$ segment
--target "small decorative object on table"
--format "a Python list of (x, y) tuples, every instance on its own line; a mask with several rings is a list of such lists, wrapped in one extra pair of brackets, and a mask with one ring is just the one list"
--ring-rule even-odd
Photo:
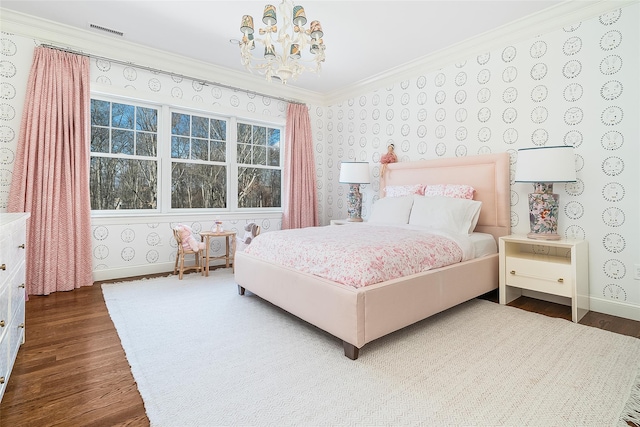
[(216, 229), (214, 230), (219, 233), (223, 231), (222, 222), (223, 221), (217, 220), (215, 222)]

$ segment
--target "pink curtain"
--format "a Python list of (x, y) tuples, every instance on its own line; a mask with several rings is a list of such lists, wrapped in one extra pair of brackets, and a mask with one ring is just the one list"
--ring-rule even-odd
[(31, 212), (27, 233), (27, 294), (46, 295), (56, 291), (65, 291), (93, 284), (89, 186), (89, 150), (90, 100), (89, 58), (38, 46), (34, 52), (34, 58), (29, 78), (8, 205), (8, 212)]
[(300, 104), (288, 104), (285, 145), (284, 184), (282, 229), (302, 228), (319, 225), (317, 201), (316, 179), (311, 126), (307, 106)]

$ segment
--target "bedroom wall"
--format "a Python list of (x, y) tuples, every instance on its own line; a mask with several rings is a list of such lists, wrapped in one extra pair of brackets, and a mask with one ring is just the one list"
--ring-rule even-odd
[[(592, 310), (640, 319), (640, 281), (633, 280), (633, 264), (640, 263), (639, 136), (638, 76), (640, 7), (637, 3), (517, 43), (509, 43), (462, 58), (452, 57), (450, 63), (437, 70), (427, 67), (420, 73), (374, 90), (367, 90), (328, 106), (313, 104), (310, 109), (315, 141), (320, 213), (324, 225), (331, 219), (346, 217), (346, 186), (337, 183), (340, 160), (366, 160), (371, 162), (373, 183), (365, 187), (365, 218), (378, 194), (379, 158), (389, 142), (394, 142), (400, 161), (504, 151), (510, 151), (514, 168), (517, 149), (536, 145), (575, 144), (579, 183), (554, 186), (561, 199), (560, 231), (567, 236), (585, 237), (589, 242)], [(202, 230), (212, 227), (211, 216), (96, 217), (92, 225), (95, 280), (171, 270), (174, 252), (169, 231), (171, 223), (186, 220)], [(209, 105), (212, 110), (283, 120), (285, 107), (280, 101), (222, 88), (202, 87), (136, 68), (134, 81), (127, 80), (122, 66), (91, 61), (91, 76), (95, 89), (134, 95), (154, 96), (165, 99), (181, 91), (184, 104)], [(23, 103), (33, 48), (39, 40), (2, 32), (0, 78), (0, 213), (5, 212)], [(528, 185), (512, 184), (512, 231), (522, 234), (528, 230), (526, 196), (530, 189)], [(259, 221), (265, 230), (280, 228), (280, 214), (240, 215), (224, 215), (225, 226), (232, 228), (251, 220)], [(603, 114), (610, 108), (623, 116), (619, 123), (603, 123)], [(151, 90), (148, 83), (156, 77), (161, 83), (157, 92)]]
[[(280, 229), (281, 223), (281, 212), (261, 213), (215, 213), (152, 215), (129, 214), (118, 212), (111, 215), (93, 216), (92, 221), (92, 246), (94, 273), (94, 280), (100, 280), (169, 271), (173, 271), (177, 246), (170, 230), (175, 223), (187, 223), (196, 231), (215, 229), (214, 220), (222, 219), (224, 228), (235, 230), (242, 236), (245, 224), (255, 221), (266, 231)], [(202, 109), (216, 113), (239, 116), (255, 120), (267, 120), (273, 123), (284, 124), (286, 120), (286, 102), (270, 98), (171, 76), (107, 61), (92, 59), (90, 72), (92, 93), (112, 94), (158, 102), (170, 103), (188, 108)], [(18, 136), (27, 82), (32, 61), (34, 47), (40, 44), (38, 40), (2, 32), (1, 83), (0, 122), (0, 213), (7, 211), (8, 193), (14, 166)], [(214, 255), (224, 255), (224, 238), (215, 238), (210, 245)]]
[[(636, 3), (519, 43), (504, 42), (503, 47), (464, 58), (451, 58), (451, 64), (342, 101), (328, 107), (316, 106), (311, 109), (319, 177), (318, 190), (323, 201), (321, 215), (325, 225), (332, 219), (346, 218), (346, 185), (338, 183), (340, 161), (368, 161), (371, 165), (372, 184), (364, 186), (363, 217), (367, 217), (379, 191), (380, 156), (385, 153), (389, 143), (394, 143), (399, 161), (406, 161), (507, 151), (511, 154), (512, 176), (516, 166), (518, 149), (533, 146), (571, 145), (575, 147), (578, 182), (554, 185), (554, 189), (561, 197), (560, 232), (564, 237), (588, 239), (590, 250), (589, 263), (591, 306), (593, 310), (640, 320), (640, 281), (633, 279), (634, 263), (640, 263), (640, 199), (638, 190), (640, 163), (638, 118), (640, 114), (638, 79), (640, 6)], [(526, 234), (529, 230), (527, 197), (532, 185), (511, 182), (512, 232)]]

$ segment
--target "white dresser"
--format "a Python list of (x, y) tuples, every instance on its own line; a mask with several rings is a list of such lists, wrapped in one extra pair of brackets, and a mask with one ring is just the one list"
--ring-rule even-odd
[(26, 222), (31, 214), (25, 213), (1, 213), (0, 218), (0, 400), (2, 400), (12, 368), (18, 352), (20, 345), (24, 343), (25, 333), (25, 270), (26, 236)]

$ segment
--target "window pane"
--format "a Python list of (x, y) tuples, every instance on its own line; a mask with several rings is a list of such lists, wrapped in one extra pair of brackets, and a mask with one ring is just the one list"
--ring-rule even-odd
[(91, 99), (91, 124), (94, 125), (105, 126), (109, 126), (110, 108), (110, 102)]
[(171, 204), (172, 208), (226, 208), (226, 166), (216, 165), (184, 163), (172, 163), (172, 177)]
[(275, 129), (269, 128), (268, 131), (268, 145), (271, 146), (275, 146), (280, 144), (280, 129)]
[(270, 166), (280, 166), (280, 129), (274, 129), (268, 128), (268, 137), (267, 141), (268, 147), (268, 160), (267, 164)]
[(93, 152), (98, 152), (109, 153), (109, 129), (100, 127), (92, 126), (91, 129), (91, 137), (90, 150)]
[(136, 154), (141, 156), (145, 156), (154, 157), (157, 155), (157, 134), (153, 133), (137, 132), (136, 135)]
[(172, 127), (171, 131), (172, 135), (190, 136), (190, 116), (185, 114), (172, 113)]
[(210, 139), (222, 141), (226, 141), (226, 121), (220, 120), (211, 119), (210, 134)]
[(136, 129), (138, 130), (152, 132), (157, 132), (157, 110), (149, 108), (137, 107), (136, 124)]
[(112, 126), (117, 128), (128, 129), (134, 129), (134, 123), (135, 107), (132, 105), (121, 104), (117, 103), (112, 103)]
[(251, 146), (247, 144), (238, 144), (237, 147), (237, 163), (244, 164), (251, 164)]
[(279, 146), (274, 146), (276, 147), (269, 147), (268, 150), (268, 165), (271, 166), (279, 166), (280, 164), (280, 151)]
[(208, 141), (206, 140), (193, 138), (191, 141), (191, 159), (200, 160), (208, 160)]
[(171, 150), (172, 154), (172, 158), (176, 158), (189, 159), (189, 152), (190, 144), (188, 138), (172, 137), (172, 145)]
[(247, 144), (251, 142), (251, 125), (241, 124), (243, 123), (238, 123), (238, 133), (237, 137), (238, 143), (247, 143)]
[(209, 119), (204, 117), (192, 116), (192, 126), (191, 135), (192, 137), (207, 138), (208, 134), (208, 127)]
[(266, 127), (254, 126), (253, 129), (253, 143), (257, 145), (266, 145)]
[(112, 153), (117, 154), (130, 154), (130, 155), (134, 153), (134, 131), (129, 131), (114, 129), (112, 135)]
[(213, 161), (225, 162), (226, 154), (226, 142), (212, 141), (211, 143), (210, 160)]
[(266, 147), (264, 146), (254, 146), (253, 149), (253, 160), (252, 164), (257, 165), (266, 165)]
[(238, 167), (238, 208), (245, 208), (276, 207), (281, 207), (281, 170)]
[(95, 210), (134, 209), (155, 209), (157, 204), (156, 194), (157, 190), (157, 167), (155, 161), (97, 157), (92, 157), (90, 167), (90, 180), (91, 208)]

